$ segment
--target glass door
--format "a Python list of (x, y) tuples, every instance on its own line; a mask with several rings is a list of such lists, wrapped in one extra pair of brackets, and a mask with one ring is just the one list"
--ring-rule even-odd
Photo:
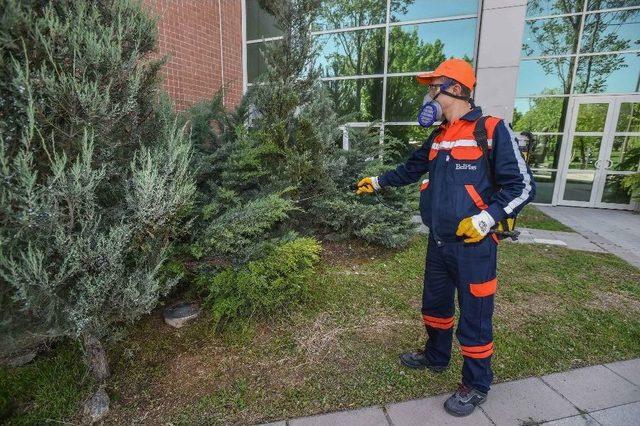
[(599, 196), (595, 203), (597, 207), (627, 209), (634, 207), (630, 197), (625, 189), (621, 186), (621, 182), (624, 177), (640, 171), (640, 96), (635, 96), (615, 98), (612, 131), (608, 138), (607, 149), (605, 160), (601, 164), (603, 171), (599, 191)]
[(599, 182), (603, 173), (603, 165), (606, 155), (606, 135), (610, 130), (611, 117), (613, 113), (613, 102), (611, 98), (595, 97), (575, 97), (571, 103), (571, 117), (563, 148), (564, 152), (561, 182), (559, 190), (559, 204), (586, 207), (593, 206), (598, 197)]
[(561, 157), (562, 171), (560, 185), (558, 189), (558, 204), (576, 206), (627, 209), (633, 208), (633, 203), (621, 184), (623, 178), (638, 171), (640, 163), (640, 97), (636, 96), (610, 96), (577, 97), (572, 100), (569, 110), (570, 118)]

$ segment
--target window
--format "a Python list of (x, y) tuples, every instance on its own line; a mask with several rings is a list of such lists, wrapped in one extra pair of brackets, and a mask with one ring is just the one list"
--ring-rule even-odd
[[(538, 140), (538, 144), (532, 165), (535, 175), (543, 179), (545, 185), (553, 187), (569, 98), (586, 94), (609, 93), (634, 93), (639, 91), (640, 75), (640, 0), (528, 0), (513, 121), (514, 129), (518, 131), (532, 131)], [(551, 202), (551, 192), (538, 193), (537, 202)], [(586, 148), (593, 142), (586, 138), (582, 143)], [(589, 158), (581, 158), (582, 163), (589, 162)], [(588, 125), (594, 126), (599, 124), (594, 121)]]
[[(371, 123), (382, 126), (389, 134), (408, 143), (416, 144), (418, 138), (426, 138), (429, 132), (417, 125), (416, 116), (426, 91), (414, 78), (420, 72), (432, 70), (442, 61), (455, 55), (475, 64), (479, 0), (459, 0), (447, 2), (435, 0), (325, 0), (321, 3), (319, 16), (311, 27), (320, 52), (317, 64), (321, 67), (323, 79), (335, 103), (337, 112), (344, 123), (355, 126)], [(247, 67), (249, 85), (265, 69), (260, 51), (266, 43), (272, 43), (281, 37), (273, 16), (261, 8), (257, 0), (247, 0)]]

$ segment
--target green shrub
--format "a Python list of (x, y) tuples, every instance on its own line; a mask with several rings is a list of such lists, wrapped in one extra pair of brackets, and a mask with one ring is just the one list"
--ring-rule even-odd
[(634, 173), (636, 174), (629, 175), (623, 178), (622, 183), (623, 188), (625, 188), (631, 196), (634, 201), (640, 201), (640, 173)]
[(109, 376), (103, 343), (118, 328), (150, 312), (175, 285), (178, 277), (170, 278), (159, 273), (171, 249), (172, 241), (182, 232), (184, 216), (190, 209), (196, 186), (189, 168), (192, 150), (188, 138), (166, 98), (161, 96), (160, 70), (164, 62), (156, 56), (157, 24), (136, 0), (75, 1), (30, 1), (6, 0), (0, 5), (0, 102), (1, 106), (0, 138), (0, 353), (11, 352), (21, 336), (45, 331), (46, 336), (82, 339), (92, 372), (99, 381)]
[(204, 286), (208, 292), (204, 305), (211, 311), (216, 322), (277, 313), (283, 309), (304, 300), (309, 295), (308, 281), (318, 260), (321, 247), (314, 238), (297, 238), (274, 247), (261, 259), (249, 262), (238, 269), (228, 268), (208, 279), (201, 279), (200, 285)]

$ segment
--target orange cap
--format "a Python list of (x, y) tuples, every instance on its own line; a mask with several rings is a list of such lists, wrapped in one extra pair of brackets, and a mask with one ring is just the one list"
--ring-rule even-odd
[(452, 58), (441, 63), (434, 71), (421, 73), (417, 75), (417, 81), (421, 84), (429, 84), (434, 79), (438, 77), (446, 77), (451, 78), (470, 89), (473, 89), (476, 80), (474, 71), (471, 65), (462, 59)]

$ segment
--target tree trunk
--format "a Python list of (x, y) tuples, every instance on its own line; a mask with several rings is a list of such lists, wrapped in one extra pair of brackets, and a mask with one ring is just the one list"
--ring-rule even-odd
[(100, 340), (89, 334), (84, 336), (83, 337), (83, 343), (86, 361), (90, 371), (95, 379), (99, 384), (105, 381), (109, 376), (109, 367), (106, 352)]

